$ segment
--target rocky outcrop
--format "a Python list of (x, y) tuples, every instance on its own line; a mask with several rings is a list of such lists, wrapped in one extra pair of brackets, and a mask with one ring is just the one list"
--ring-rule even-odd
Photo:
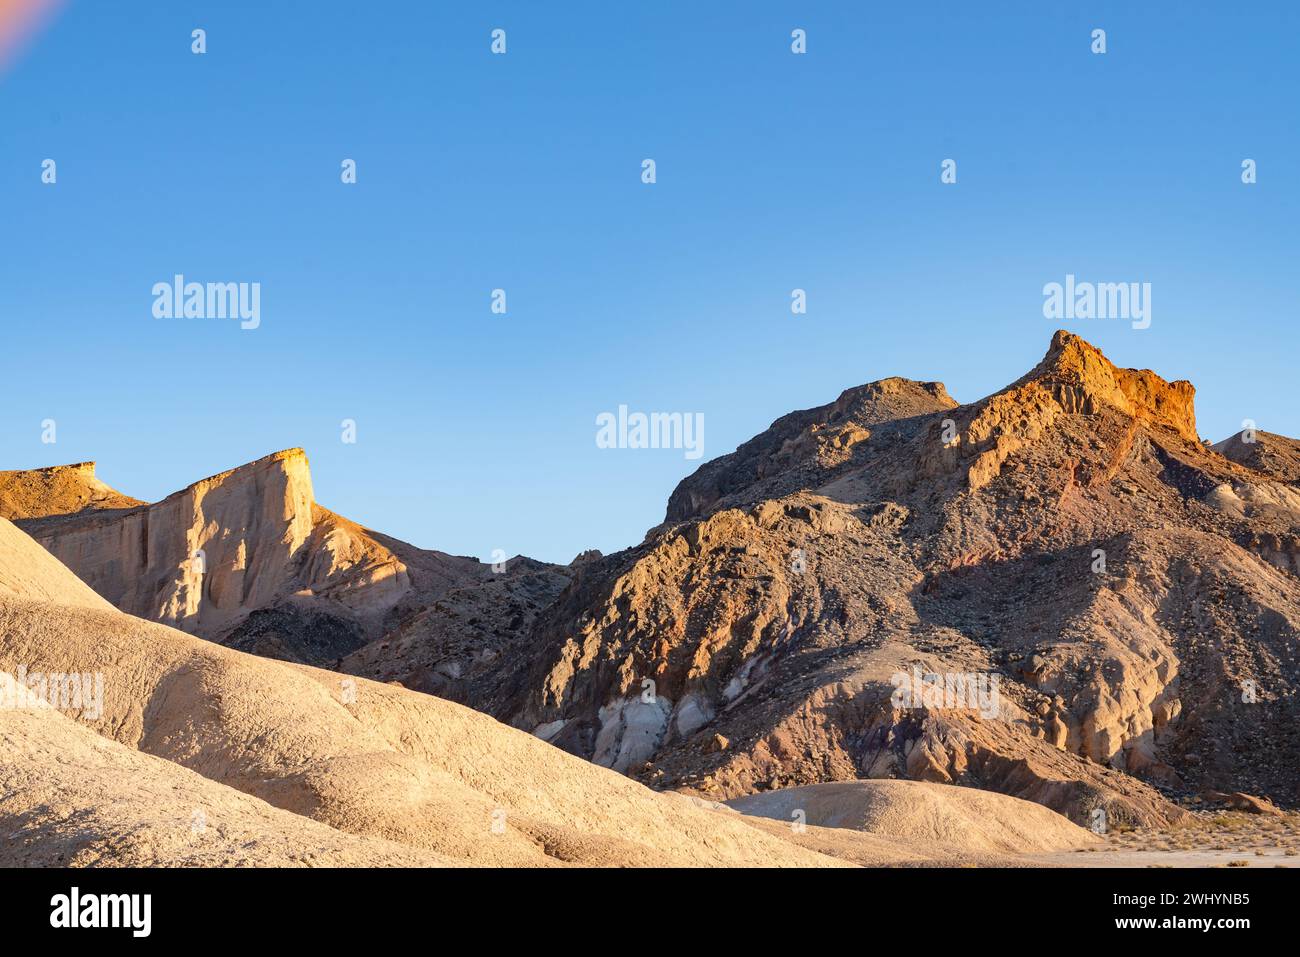
[(195, 633), (217, 635), (249, 610), (270, 604), (286, 590), (295, 558), (312, 532), (312, 487), (306, 458), (301, 450), (289, 450), (201, 481), (157, 503), (132, 510), (126, 515), (91, 514), (80, 520), (27, 521), (22, 526), (53, 554), (121, 610)]
[(665, 523), (678, 522), (705, 514), (738, 494), (753, 502), (761, 497), (773, 498), (822, 483), (827, 475), (852, 462), (876, 430), (875, 444), (895, 438), (906, 422), (957, 406), (941, 382), (919, 382), (893, 377), (845, 391), (835, 402), (818, 408), (788, 414), (730, 454), (707, 463), (680, 483), (669, 499)]
[(269, 605), (290, 590), (300, 552), (313, 531), (313, 493), (306, 455), (294, 448), (200, 481), (152, 505), (142, 505), (122, 512), (92, 510), (20, 521), (20, 526), (115, 606), (135, 616), (156, 620), (196, 634), (218, 635), (250, 610)]
[[(1036, 800), (1088, 825), (1099, 811), (1113, 821), (1164, 823), (1183, 813), (1167, 798), (1211, 786), (1300, 802), (1287, 762), (1300, 757), (1295, 725), (1300, 605), (1289, 531), (1300, 526), (1300, 496), (1276, 478), (1206, 447), (1197, 437), (1191, 384), (1116, 366), (1079, 337), (1060, 331), (1031, 373), (982, 401), (958, 406), (940, 384), (891, 379), (850, 390), (829, 406), (784, 417), (758, 436), (684, 480), (670, 499), (666, 521), (638, 547), (585, 565), (532, 629), (532, 658), (506, 664), (498, 682), (481, 686), (477, 705), (584, 757), (655, 783), (722, 799), (777, 788), (869, 777), (898, 777), (982, 787)], [(1251, 681), (1262, 692), (1251, 710), (1238, 699)], [(1227, 746), (1247, 733), (1268, 739), (1255, 747)], [(912, 699), (898, 695), (913, 675), (923, 687)]]
[(145, 503), (119, 493), (98, 479), (95, 473), (95, 462), (86, 462), (31, 470), (0, 471), (0, 516), (13, 520), (38, 518), (55, 515), (65, 515), (91, 510), (130, 509)]
[(526, 642), (539, 613), (553, 602), (571, 580), (571, 570), (518, 557), (484, 579), (431, 596), (422, 608), (411, 602), (413, 610), (375, 640), (347, 651), (337, 666), (341, 671), (381, 681), (397, 681), (406, 687), (470, 705), (481, 699), (495, 680), (504, 662), (512, 657), (526, 658), (532, 652)]
[(1194, 411), (1194, 389), (1191, 383), (1184, 380), (1168, 382), (1150, 370), (1121, 369), (1115, 366), (1096, 348), (1078, 336), (1062, 330), (1055, 333), (1044, 360), (1012, 389), (1024, 384), (1034, 384), (1050, 392), (1065, 412), (1073, 414), (1096, 414), (1102, 406), (1109, 406), (1143, 425), (1169, 429), (1190, 442), (1198, 442)]
[(963, 467), (969, 489), (978, 490), (1000, 475), (1005, 462), (1038, 442), (1061, 416), (1100, 416), (1117, 414), (1128, 428), (1112, 462), (1120, 460), (1138, 427), (1169, 430), (1186, 442), (1198, 442), (1193, 406), (1194, 388), (1186, 380), (1170, 383), (1148, 370), (1126, 370), (1115, 367), (1096, 348), (1066, 331), (1056, 333), (1043, 360), (1028, 374), (1008, 388), (968, 408), (970, 413), (953, 418), (951, 440), (930, 444), (923, 457), (928, 475)]
[[(392, 632), (403, 634), (442, 597), (450, 608), (477, 601), (475, 589), (515, 575), (495, 575), (487, 564), (414, 547), (368, 530), (316, 504), (308, 461), (302, 449), (289, 449), (199, 481), (153, 505), (126, 498), (95, 478), (93, 463), (24, 472), (0, 473), (0, 490), (8, 515), (92, 588), (120, 610), (246, 650), (305, 663), (336, 665), (346, 656)], [(541, 589), (523, 602), (529, 616), (559, 589)], [(385, 680), (411, 679), (411, 672), (389, 666)]]

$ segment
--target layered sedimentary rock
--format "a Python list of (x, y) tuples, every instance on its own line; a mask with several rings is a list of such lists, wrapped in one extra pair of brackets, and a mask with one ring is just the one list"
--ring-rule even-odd
[[(301, 449), (289, 449), (200, 481), (151, 505), (120, 495), (95, 477), (93, 462), (48, 469), (0, 473), (1, 514), (15, 521), (92, 588), (120, 610), (245, 650), (290, 660), (331, 665), (391, 630), (401, 630), (443, 596), (456, 592), (472, 602), (474, 589), (517, 577), (518, 560), (497, 575), (484, 563), (414, 547), (364, 528), (316, 504), (307, 457)], [(534, 601), (549, 600), (568, 579), (558, 574)]]
[(289, 450), (196, 483), (158, 503), (126, 510), (94, 511), (32, 519), (21, 523), (40, 543), (104, 597), (125, 612), (197, 633), (218, 634), (249, 609), (270, 604), (286, 590), (292, 576), (292, 564), (312, 532), (313, 493), (305, 455), (299, 450)]

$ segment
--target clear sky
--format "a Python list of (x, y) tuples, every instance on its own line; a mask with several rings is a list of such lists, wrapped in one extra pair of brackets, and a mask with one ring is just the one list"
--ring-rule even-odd
[[(0, 77), (0, 208), (7, 240), (0, 269), (0, 469), (97, 460), (101, 477), (125, 493), (153, 501), (200, 478), (286, 447), (305, 446), (321, 504), (414, 544), (487, 558), (495, 548), (566, 562), (583, 548), (626, 548), (661, 520), (672, 486), (699, 465), (680, 450), (597, 449), (595, 416), (618, 409), (704, 413), (706, 460), (730, 451), (785, 412), (831, 401), (845, 388), (890, 375), (943, 380), (959, 402), (981, 398), (1029, 370), (1062, 324), (1097, 344), (1116, 362), (1195, 382), (1201, 435), (1218, 441), (1251, 417), (1262, 429), (1300, 436), (1296, 375), (1300, 201), (1300, 5), (1204, 3), (564, 3), (70, 2), (3, 65)], [(1152, 326), (1138, 331), (1122, 320), (1051, 321), (1043, 316), (1043, 286), (1073, 272), (1081, 280), (1152, 283)], [(154, 319), (151, 287), (182, 272), (189, 280), (261, 282), (261, 327), (210, 319)], [(807, 290), (807, 315), (790, 313), (793, 288)], [(507, 314), (490, 312), (491, 289), (506, 289)], [(792, 29), (807, 30), (807, 54), (791, 53)], [(491, 54), (492, 29), (506, 30), (507, 54)], [(207, 30), (207, 53), (191, 53), (192, 29)], [(357, 184), (339, 181), (344, 158), (357, 161)], [(1244, 158), (1257, 161), (1258, 183), (1240, 182)], [(940, 164), (956, 159), (957, 183), (940, 183)], [(1107, 53), (1091, 53), (1093, 28), (1106, 29)], [(57, 422), (57, 445), (41, 443), (43, 419)], [(357, 421), (357, 443), (341, 442), (341, 420)], [(657, 183), (641, 183), (644, 158), (657, 161)], [(45, 158), (57, 161), (57, 183), (40, 182)]]

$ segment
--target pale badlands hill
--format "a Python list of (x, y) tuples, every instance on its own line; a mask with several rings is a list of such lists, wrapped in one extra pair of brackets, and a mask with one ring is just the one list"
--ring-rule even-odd
[[(538, 607), (550, 602), (568, 580), (567, 569), (516, 557), (499, 572), (476, 560), (418, 548), (364, 528), (316, 504), (307, 458), (301, 449), (289, 449), (199, 481), (153, 505), (121, 495), (96, 477), (94, 463), (0, 473), (0, 516), (14, 521), (120, 610), (267, 657), (330, 666), (375, 639), (392, 634), (400, 639), (424, 633), (423, 619), (448, 609), (453, 619), (475, 618), (471, 625), (457, 621), (467, 644), (498, 643), (529, 625)], [(447, 694), (455, 669), (444, 662), (441, 672), (403, 674), (409, 685)], [(486, 606), (481, 615), (458, 615), (461, 607)], [(479, 600), (477, 590), (488, 587), (491, 601)], [(484, 651), (465, 660), (484, 662)]]
[[(852, 862), (910, 863), (994, 860), (958, 841), (921, 851), (892, 836), (773, 827), (681, 795), (658, 793), (460, 705), (400, 688), (241, 653), (114, 610), (12, 524), (0, 518), (0, 695), (7, 696), (0, 712), (0, 864), (253, 865), (770, 865), (827, 866)], [(46, 689), (41, 706), (23, 693), (38, 675), (100, 675), (103, 695), (61, 699)], [(1079, 829), (1055, 838), (1066, 846), (1086, 844), (1091, 836)]]
[(862, 780), (804, 786), (764, 792), (726, 802), (743, 813), (788, 822), (800, 813), (807, 824), (904, 839), (916, 847), (939, 853), (938, 849), (955, 847), (1012, 855), (1055, 852), (1088, 845), (1088, 835), (1064, 817), (1037, 804), (974, 788), (937, 787), (921, 782), (894, 780)]
[[(6, 839), (0, 846), (0, 866), (444, 866), (458, 863), (451, 858), (377, 839), (349, 834), (270, 805), (175, 764), (117, 744), (59, 712), (30, 699), (31, 707), (10, 709), (0, 716), (0, 821), (4, 822)], [(8, 675), (0, 674), (0, 695), (25, 694)]]

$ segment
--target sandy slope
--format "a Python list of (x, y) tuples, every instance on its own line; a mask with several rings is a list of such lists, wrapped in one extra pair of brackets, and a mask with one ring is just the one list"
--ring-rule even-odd
[(1041, 805), (994, 792), (900, 780), (864, 780), (797, 787), (756, 794), (726, 802), (744, 813), (789, 822), (797, 810), (803, 810), (807, 824), (827, 828), (841, 828), (920, 843), (932, 857), (946, 849), (953, 853), (1033, 854), (1071, 850), (1100, 843), (1093, 834)]
[(45, 549), (6, 520), (0, 518), (0, 598), (18, 598), (55, 603), (61, 605), (106, 610), (111, 610), (112, 606), (49, 555)]
[(0, 843), (0, 866), (375, 866), (434, 866), (458, 863), (446, 857), (378, 839), (352, 835), (274, 807), (166, 761), (130, 749), (102, 737), (59, 712), (46, 708), (5, 712), (0, 718), (0, 811), (6, 839)]

